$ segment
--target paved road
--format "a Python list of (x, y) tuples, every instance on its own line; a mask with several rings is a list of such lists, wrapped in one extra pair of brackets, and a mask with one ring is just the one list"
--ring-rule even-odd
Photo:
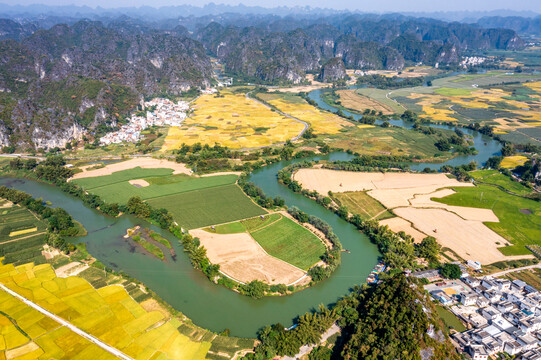
[(117, 349), (113, 347), (108, 345), (97, 338), (87, 333), (61, 318), (38, 305), (23, 297), (17, 293), (8, 288), (4, 285), (0, 283), (0, 289), (4, 291), (31, 307), (62, 325), (100, 347), (106, 351), (119, 358), (125, 360), (133, 360), (133, 359)]
[(489, 278), (492, 278), (502, 276), (509, 273), (525, 270), (537, 268), (541, 268), (541, 263), (533, 265), (512, 269), (503, 271), (496, 273), (494, 273), (486, 276)]

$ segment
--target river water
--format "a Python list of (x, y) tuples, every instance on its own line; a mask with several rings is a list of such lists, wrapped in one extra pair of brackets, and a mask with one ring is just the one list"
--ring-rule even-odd
[[(255, 337), (257, 330), (266, 325), (279, 322), (288, 327), (298, 315), (314, 309), (320, 304), (328, 305), (349, 292), (352, 287), (363, 283), (377, 262), (378, 250), (368, 239), (353, 226), (311, 200), (294, 193), (277, 182), (276, 175), (279, 170), (294, 162), (319, 159), (332, 160), (349, 160), (353, 156), (343, 153), (334, 153), (307, 159), (284, 161), (264, 167), (251, 173), (251, 180), (269, 196), (283, 198), (288, 206), (294, 206), (329, 223), (345, 248), (352, 253), (343, 253), (341, 266), (326, 280), (315, 286), (292, 295), (283, 297), (270, 297), (254, 300), (212, 283), (199, 271), (194, 270), (178, 242), (171, 234), (132, 216), (113, 218), (104, 216), (53, 186), (25, 179), (0, 178), (0, 184), (19, 189), (64, 208), (87, 229), (88, 235), (81, 240), (87, 244), (88, 252), (112, 269), (120, 270), (141, 281), (167, 302), (190, 318), (197, 325), (218, 332), (227, 328), (231, 330), (231, 335), (242, 337)], [(170, 240), (177, 254), (176, 259), (171, 258), (167, 250), (165, 263), (146, 254), (122, 237), (128, 228), (139, 224), (149, 227)], [(495, 141), (472, 130), (462, 130), (473, 136), (479, 155), (464, 156), (450, 160), (445, 164), (454, 165), (464, 164), (474, 160), (481, 164), (489, 157), (499, 153), (500, 145)], [(334, 110), (320, 99), (319, 90), (308, 94), (323, 108)], [(422, 170), (426, 167), (439, 168), (442, 164), (417, 163), (410, 168)], [(395, 119), (391, 124), (407, 127), (412, 125)], [(435, 126), (443, 128), (448, 126)]]

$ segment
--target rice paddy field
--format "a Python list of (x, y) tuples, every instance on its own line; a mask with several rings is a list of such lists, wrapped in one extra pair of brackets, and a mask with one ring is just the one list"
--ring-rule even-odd
[[(103, 287), (97, 290), (84, 279), (76, 277), (58, 278), (49, 264), (37, 265), (31, 263), (19, 266), (0, 265), (0, 282), (25, 297), (135, 359), (204, 359), (211, 346), (209, 341), (195, 342), (178, 330), (183, 324), (177, 319), (165, 319), (163, 313), (156, 311), (148, 312), (129, 296), (122, 286), (115, 285)], [(4, 356), (15, 350), (20, 352), (21, 358), (32, 359), (68, 358), (73, 359), (105, 359), (114, 358), (105, 352), (9, 295), (0, 290), (0, 300), (2, 307), (0, 322), (8, 325), (1, 328), (0, 343), (0, 350), (4, 350)]]
[(30, 211), (18, 205), (13, 205), (4, 200), (1, 200), (0, 209), (0, 257), (4, 257), (2, 263), (13, 263), (20, 264), (25, 262), (34, 261), (40, 263), (44, 262), (45, 258), (41, 255), (41, 251), (45, 242), (45, 234), (47, 226), (45, 222), (41, 220)]
[(374, 99), (360, 94), (354, 89), (349, 89), (347, 90), (340, 90), (336, 92), (340, 98), (341, 105), (347, 108), (362, 112), (367, 109), (372, 110), (378, 112), (382, 111), (383, 115), (388, 115), (395, 114), (392, 107)]
[(150, 205), (157, 208), (164, 208), (170, 211), (176, 221), (184, 228), (191, 229), (240, 220), (247, 218), (267, 214), (266, 210), (260, 207), (244, 194), (240, 188), (235, 184), (220, 186), (180, 193), (146, 200)]
[(351, 213), (360, 215), (363, 220), (368, 220), (372, 219), (381, 220), (394, 217), (394, 215), (387, 210), (383, 205), (366, 193), (366, 191), (360, 191), (354, 192), (333, 193), (332, 198), (341, 206), (346, 206)]
[(278, 114), (261, 104), (248, 98), (244, 94), (233, 93), (222, 89), (220, 98), (215, 95), (202, 95), (193, 104), (194, 114), (186, 119), (183, 125), (179, 127), (171, 127), (164, 142), (163, 151), (179, 148), (184, 143), (190, 145), (196, 143), (207, 144), (212, 146), (216, 143), (234, 149), (254, 148), (284, 142), (297, 136), (304, 129), (304, 125), (299, 122)]
[(309, 104), (302, 98), (296, 95), (281, 93), (261, 93), (257, 95), (265, 101), (274, 106), (281, 111), (294, 117), (309, 123), (314, 131), (315, 134), (336, 134), (354, 126), (353, 124), (336, 115), (319, 109)]
[(209, 232), (221, 234), (244, 233), (249, 233), (265, 250), (270, 255), (282, 260), (299, 268), (306, 270), (319, 261), (321, 257), (325, 252), (325, 247), (320, 239), (310, 231), (299, 224), (280, 213), (274, 213), (261, 217), (255, 217), (237, 222), (215, 226), (204, 230)]
[[(435, 198), (431, 200), (451, 205), (490, 209), (494, 211), (500, 222), (485, 222), (484, 224), (501, 236), (514, 245), (498, 248), (504, 255), (531, 255), (531, 252), (524, 246), (529, 245), (541, 245), (541, 203), (521, 197), (512, 195), (492, 185), (484, 184), (479, 184), (474, 187), (458, 187), (453, 189), (457, 193), (441, 198)], [(482, 178), (490, 181), (490, 175), (486, 174)], [(495, 183), (503, 181), (495, 176)], [(484, 175), (476, 175), (474, 171), (473, 176), (481, 177)], [(509, 185), (502, 185), (505, 187)]]
[(524, 164), (528, 159), (527, 157), (519, 155), (515, 156), (508, 156), (503, 159), (500, 165), (502, 168), (513, 169)]
[[(452, 157), (452, 154), (448, 152), (442, 152), (437, 149), (434, 143), (440, 139), (437, 134), (429, 135), (399, 127), (392, 127), (386, 128), (369, 126), (361, 125), (349, 129), (349, 131), (328, 137), (328, 143), (330, 146), (352, 151), (364, 155), (401, 155), (406, 156), (410, 155), (420, 159), (424, 159), (428, 161), (444, 161)], [(452, 133), (448, 129), (443, 132)]]

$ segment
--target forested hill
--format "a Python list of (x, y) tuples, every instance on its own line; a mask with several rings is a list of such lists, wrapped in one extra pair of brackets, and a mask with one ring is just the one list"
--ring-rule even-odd
[[(333, 57), (341, 57), (348, 68), (401, 70), (406, 64), (421, 63), (428, 65), (436, 65), (457, 64), (463, 51), (470, 49), (498, 49), (515, 50), (524, 48), (524, 42), (513, 30), (501, 29), (485, 29), (472, 25), (456, 23), (448, 23), (431, 19), (417, 19), (401, 16), (393, 18), (353, 15), (346, 17), (331, 17), (319, 19), (317, 23), (306, 25), (306, 20), (285, 19), (264, 25), (259, 21), (256, 26), (239, 27), (232, 25), (224, 25), (214, 22), (198, 29), (194, 35), (212, 55), (221, 59), (227, 70), (231, 73), (269, 82), (278, 82), (283, 81), (300, 82), (306, 72), (318, 72), (323, 64)], [(290, 31), (295, 23), (304, 25)]]
[[(11, 40), (0, 41), (0, 131), (0, 145), (15, 145), (34, 144), (38, 147), (64, 146), (67, 140), (78, 136), (86, 129), (92, 130), (106, 124), (113, 124), (135, 106), (143, 96), (152, 96), (162, 94), (178, 94), (193, 87), (206, 87), (211, 83), (211, 63), (201, 44), (187, 37), (183, 31), (161, 31), (149, 29), (142, 29), (122, 23), (107, 27), (99, 22), (80, 21), (71, 26), (60, 24), (46, 30), (38, 30), (25, 37), (26, 28), (15, 25), (10, 33)], [(9, 27), (9, 21), (0, 24)]]
[(541, 16), (532, 17), (506, 16), (494, 16), (490, 17), (484, 17), (479, 19), (477, 23), (481, 26), (487, 28), (502, 28), (511, 29), (515, 31), (520, 34), (532, 35), (537, 36), (541, 36)]

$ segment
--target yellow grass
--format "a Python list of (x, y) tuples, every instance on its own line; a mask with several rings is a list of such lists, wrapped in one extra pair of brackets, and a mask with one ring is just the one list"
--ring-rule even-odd
[(316, 134), (337, 134), (342, 129), (353, 125), (338, 116), (334, 114), (322, 111), (315, 107), (305, 102), (294, 103), (285, 101), (280, 98), (267, 101), (283, 112), (304, 121), (310, 123), (313, 129)]
[(193, 115), (186, 119), (182, 126), (170, 128), (164, 144), (163, 150), (169, 150), (178, 148), (184, 143), (191, 145), (195, 143), (207, 144), (212, 146), (216, 143), (234, 149), (251, 148), (270, 145), (276, 143), (284, 142), (295, 137), (305, 128), (301, 123), (281, 115), (250, 99), (246, 98), (244, 94), (237, 94), (225, 93), (223, 97), (215, 97), (215, 95), (204, 95), (196, 100), (193, 107), (194, 111)]
[(437, 121), (456, 121), (458, 120), (454, 118), (449, 116), (449, 115), (454, 113), (455, 112), (448, 109), (440, 109), (429, 106), (423, 106), (422, 108), (424, 113), (425, 114), (420, 116), (426, 118), (430, 118)]
[(36, 232), (37, 231), (37, 227), (32, 228), (27, 229), (23, 230), (15, 231), (10, 232), (9, 236), (12, 237), (21, 235), (29, 233)]
[[(118, 285), (112, 285), (96, 290), (86, 280), (77, 277), (57, 278), (49, 264), (40, 265), (26, 264), (22, 266), (0, 265), (0, 282), (34, 302), (69, 321), (76, 326), (137, 359), (150, 359), (157, 351), (176, 359), (204, 359), (211, 344), (206, 342), (196, 343), (177, 331), (178, 324), (174, 326), (158, 311), (148, 312), (130, 297), (124, 288)], [(27, 358), (79, 358), (108, 359), (113, 357), (92, 344), (4, 292), (0, 292), (0, 303), (4, 312), (16, 320), (21, 329), (29, 335), (39, 347), (24, 353)], [(0, 315), (0, 350), (12, 350), (29, 342), (28, 338), (16, 329), (7, 318)]]
[(508, 156), (503, 159), (500, 165), (501, 167), (506, 168), (514, 168), (518, 166), (523, 165), (528, 159), (527, 157), (518, 155), (520, 156)]

